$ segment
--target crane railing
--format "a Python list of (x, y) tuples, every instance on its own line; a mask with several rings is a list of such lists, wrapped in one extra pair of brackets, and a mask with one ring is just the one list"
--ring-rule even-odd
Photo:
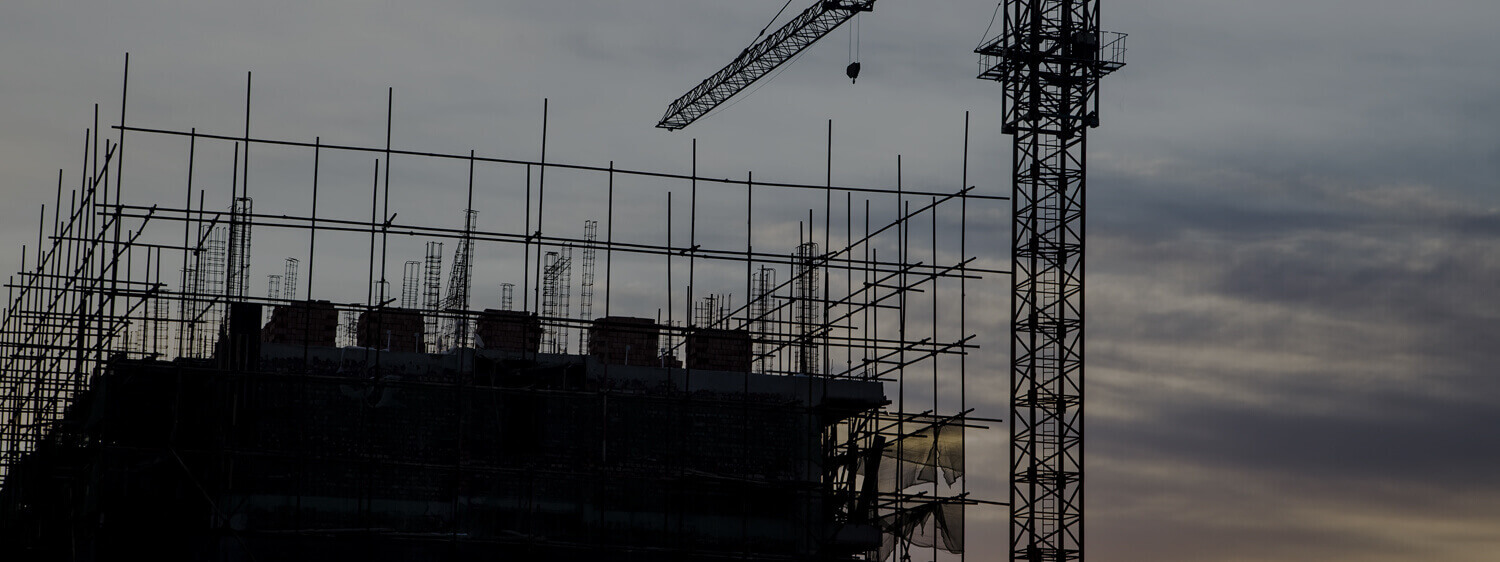
[(871, 11), (875, 0), (818, 0), (818, 2), (801, 13), (763, 40), (744, 50), (735, 60), (672, 103), (656, 127), (672, 130), (684, 128), (798, 54), (861, 11)]

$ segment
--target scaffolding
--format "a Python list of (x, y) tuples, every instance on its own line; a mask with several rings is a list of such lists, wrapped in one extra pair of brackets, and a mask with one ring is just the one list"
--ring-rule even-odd
[(185, 294), (184, 302), (191, 303), (195, 312), (184, 320), (191, 326), (188, 351), (184, 355), (197, 358), (206, 358), (212, 355), (214, 343), (218, 336), (218, 329), (224, 316), (224, 281), (227, 268), (225, 255), (228, 248), (226, 227), (199, 226), (200, 235), (195, 253), (197, 260), (193, 288)]
[(285, 259), (285, 266), (282, 281), (282, 293), (279, 298), (288, 301), (293, 301), (297, 300), (297, 291), (299, 260), (293, 257), (289, 257)]
[(417, 309), (418, 299), (421, 288), (421, 272), (422, 262), (417, 260), (410, 260), (405, 262), (403, 266), (401, 299), (400, 306), (405, 309)]
[(473, 245), (472, 234), (478, 212), (468, 208), (464, 214), (464, 224), (463, 235), (455, 252), (448, 284), (448, 294), (442, 306), (446, 315), (446, 328), (443, 333), (444, 342), (443, 349), (468, 347), (470, 343), (468, 339), (472, 332), (469, 325), (469, 318), (462, 313), (469, 308), (470, 290), (472, 285), (471, 268)]
[(797, 362), (798, 370), (803, 373), (812, 373), (821, 371), (821, 366), (818, 361), (818, 341), (820, 333), (822, 302), (819, 296), (819, 271), (818, 262), (822, 259), (818, 254), (818, 245), (814, 242), (806, 242), (798, 246), (795, 256), (795, 331), (797, 335)]
[[(579, 318), (586, 326), (593, 318), (593, 307), (597, 234), (597, 220), (586, 220), (585, 224), (581, 257), (581, 278), (579, 296)], [(588, 332), (587, 328), (580, 328), (579, 346), (581, 350), (586, 350), (588, 345)]]
[(227, 291), (226, 296), (233, 298), (243, 298), (246, 294), (250, 260), (252, 223), (250, 217), (253, 213), (253, 201), (247, 197), (237, 197), (234, 201), (230, 214), (230, 237), (228, 251)]
[[(767, 334), (775, 324), (773, 315), (781, 308), (777, 305), (774, 290), (777, 285), (774, 268), (762, 265), (756, 272), (753, 278), (751, 309), (750, 315), (752, 330), (755, 334)], [(756, 339), (755, 352), (756, 372), (763, 373), (768, 372), (774, 346), (764, 337)]]
[[(334, 541), (359, 539), (372, 552), (389, 545), (446, 544), (460, 552), (619, 554), (621, 561), (669, 558), (891, 560), (963, 553), (963, 510), (1000, 505), (967, 489), (965, 435), (1000, 422), (967, 406), (967, 361), (979, 348), (962, 315), (968, 290), (1009, 273), (977, 262), (967, 247), (970, 213), (1008, 207), (1008, 198), (976, 194), (967, 182), (951, 190), (909, 190), (900, 173), (866, 185), (835, 185), (831, 155), (825, 182), (801, 183), (698, 173), (685, 174), (550, 161), (411, 151), (133, 125), (123, 121), (109, 129), (120, 137), (85, 156), (82, 182), (66, 209), (54, 205), (8, 286), (0, 346), (0, 538), (44, 543), (50, 538), (16, 533), (21, 521), (50, 516), (81, 525), (42, 467), (69, 466), (82, 502), (108, 498), (87, 492), (120, 483), (89, 459), (149, 466), (164, 482), (192, 474), (181, 508), (217, 542), (191, 544), (267, 559)], [(317, 206), (319, 188), (340, 180), (324, 161), (339, 155), (468, 167), (470, 183), (451, 187), (465, 214), (462, 228), (388, 218), (337, 219)], [(186, 157), (189, 170), (232, 151), (235, 182), (218, 195), (187, 180), (180, 208), (120, 186), (118, 148), (126, 138), (151, 137), (131, 159)], [(258, 193), (254, 206), (244, 184), (251, 146), (275, 145), (289, 162), (306, 158), (311, 206)], [(576, 238), (549, 231), (540, 208), (543, 195), (606, 211)], [(251, 236), (304, 237), (308, 253), (281, 261), (252, 261)], [(481, 230), (471, 190), (476, 173), (517, 179), (495, 182), (505, 202)], [(125, 530), (151, 517), (121, 516), (140, 506), (115, 503), (109, 524)], [(579, 311), (569, 314), (574, 247), (580, 253)], [(256, 268), (269, 277), (266, 297), (246, 294), (245, 282)], [(514, 285), (474, 275), (500, 270), (526, 279), (518, 304)], [(378, 167), (374, 201), (389, 201), (392, 190), (387, 165)], [(400, 265), (400, 295), (387, 299), (386, 259)], [(443, 243), (455, 249), (444, 293)], [(690, 234), (662, 237), (676, 218)], [(347, 241), (351, 233), (371, 239), (367, 248)], [(175, 284), (161, 273), (180, 261)], [(441, 190), (424, 185), (424, 204)], [(413, 240), (405, 247), (378, 234)]]
[(557, 251), (547, 251), (544, 257), (544, 264), (542, 290), (542, 317), (550, 323), (543, 333), (543, 346), (551, 353), (568, 353), (568, 331), (563, 325), (555, 323), (568, 317), (571, 272), (572, 266), (572, 247), (565, 247)]
[[(428, 334), (438, 334), (440, 308), (441, 304), (442, 247), (443, 243), (439, 241), (429, 241), (426, 245), (426, 251), (422, 290), (422, 307), (425, 312), (424, 321), (425, 327), (424, 332)], [(433, 337), (426, 345), (426, 351), (431, 352), (438, 352), (441, 348), (440, 343)]]
[(711, 294), (703, 297), (697, 305), (694, 311), (694, 326), (698, 328), (714, 329), (723, 327), (726, 321), (730, 319), (730, 312), (732, 305), (732, 299), (730, 295), (724, 294)]

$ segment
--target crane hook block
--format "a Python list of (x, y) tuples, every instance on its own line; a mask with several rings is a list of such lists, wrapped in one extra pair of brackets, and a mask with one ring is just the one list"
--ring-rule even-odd
[(846, 69), (847, 76), (851, 79), (851, 83), (857, 82), (857, 79), (861, 69), (861, 62), (851, 62)]

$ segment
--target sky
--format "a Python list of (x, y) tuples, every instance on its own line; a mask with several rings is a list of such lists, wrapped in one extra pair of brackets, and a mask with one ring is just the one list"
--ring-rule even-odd
[[(1089, 133), (1087, 408), (1087, 558), (1120, 561), (1489, 560), (1500, 546), (1500, 322), (1500, 135), (1500, 63), (1491, 40), (1500, 5), (1490, 0), (1263, 0), (1105, 0), (1104, 29), (1129, 33), (1127, 66), (1102, 84), (1101, 127)], [(829, 118), (833, 120), (835, 183), (881, 182), (893, 175), (898, 154), (910, 184), (948, 192), (960, 185), (964, 114), (971, 113), (969, 181), (980, 193), (1002, 195), (1009, 190), (1009, 144), (998, 128), (1000, 86), (978, 80), (974, 54), (995, 4), (967, 0), (885, 1), (859, 19), (860, 81), (844, 78), (852, 37), (837, 30), (765, 86), (683, 132), (653, 129), (667, 103), (737, 55), (782, 4), (773, 0), (259, 2), (118, 0), (106, 3), (10, 0), (0, 13), (0, 270), (19, 269), (21, 244), (34, 245), (38, 207), (52, 202), (59, 168), (73, 182), (95, 102), (105, 123), (117, 121), (124, 52), (131, 54), (130, 124), (240, 134), (247, 72), (253, 72), (254, 135), (378, 146), (384, 142), (387, 87), (393, 93), (395, 147), (532, 159), (538, 157), (543, 99), (549, 110), (549, 160), (686, 173), (695, 137), (704, 174), (816, 183), (822, 180)], [(181, 187), (155, 183), (179, 172), (130, 155), (125, 189), (177, 202)], [(403, 213), (449, 219), (463, 206), (449, 189), (441, 205), (409, 195)], [(251, 180), (257, 196), (286, 203), (301, 193), (277, 193), (278, 175), (268, 167)], [(970, 536), (1004, 535), (1003, 519), (972, 519)], [(988, 259), (1004, 259), (1002, 234)]]

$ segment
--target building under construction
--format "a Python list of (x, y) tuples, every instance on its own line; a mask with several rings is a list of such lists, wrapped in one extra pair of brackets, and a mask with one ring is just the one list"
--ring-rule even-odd
[[(807, 184), (700, 177), (695, 167), (686, 175), (548, 160), (544, 109), (538, 159), (392, 150), (388, 122), (385, 146), (338, 145), (250, 136), (247, 82), (245, 131), (178, 130), (124, 121), (90, 128), (81, 169), (59, 175), (56, 195), (8, 288), (0, 347), (0, 534), (6, 560), (317, 560), (516, 559), (539, 560), (884, 560), (962, 558), (965, 511), (996, 503), (969, 493), (964, 437), (999, 423), (974, 416), (966, 400), (968, 363), (977, 347), (966, 316), (966, 293), (1007, 273), (977, 261), (967, 242), (971, 212), (1010, 204), (967, 187), (908, 189), (899, 173), (876, 185), (834, 185), (832, 176)], [(144, 200), (122, 158), (127, 143), (151, 147), (129, 153), (183, 169), (175, 198)], [(449, 224), (417, 223), (391, 196), (435, 188), (454, 195)], [(279, 173), (250, 176), (253, 162), (274, 152)], [(391, 180), (391, 167), (434, 172), (419, 181)]]

